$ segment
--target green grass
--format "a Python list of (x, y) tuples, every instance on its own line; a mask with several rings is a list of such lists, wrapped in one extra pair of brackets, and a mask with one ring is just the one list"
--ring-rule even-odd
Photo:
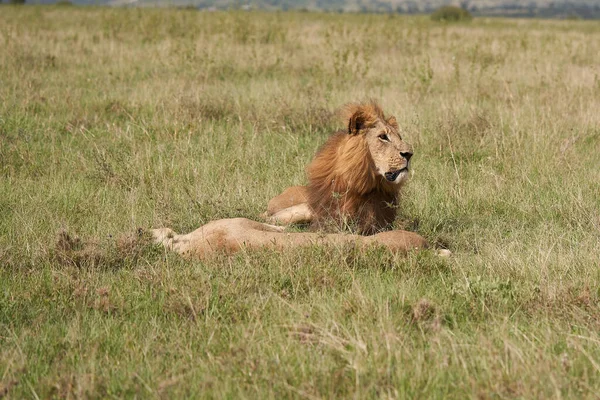
[[(201, 397), (216, 398), (595, 398), (600, 391), (600, 87), (600, 27), (594, 22), (476, 19), (468, 24), (438, 24), (424, 17), (295, 13), (206, 13), (184, 10), (19, 7), (1, 6), (0, 27), (0, 397), (19, 398)], [(329, 133), (341, 125), (332, 115), (341, 104), (376, 97), (387, 112), (396, 115), (415, 151), (414, 172), (396, 223), (451, 249), (455, 256), (442, 260), (429, 251), (401, 258), (376, 249), (363, 254), (348, 248), (307, 248), (284, 254), (264, 250), (192, 263), (150, 245), (124, 254), (115, 248), (115, 238), (136, 229), (167, 226), (184, 233), (214, 219), (241, 216), (259, 220), (268, 200), (289, 185), (305, 183), (304, 168)], [(99, 256), (74, 264), (60, 262), (55, 249), (56, 233), (63, 229), (96, 243)]]

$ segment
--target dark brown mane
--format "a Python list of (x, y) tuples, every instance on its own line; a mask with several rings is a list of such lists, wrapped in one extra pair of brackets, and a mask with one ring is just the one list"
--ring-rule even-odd
[[(340, 131), (332, 135), (319, 151), (308, 167), (308, 203), (315, 216), (313, 224), (322, 229), (332, 223), (335, 228), (343, 228), (349, 224), (363, 234), (373, 234), (388, 227), (395, 220), (398, 192), (385, 183), (382, 177), (376, 174), (376, 169), (364, 136), (352, 134), (352, 127), (359, 123), (364, 127), (368, 127), (385, 118), (382, 110), (374, 101), (364, 104), (349, 104), (343, 108), (342, 114), (349, 123), (349, 132)], [(352, 119), (361, 119), (358, 122)]]

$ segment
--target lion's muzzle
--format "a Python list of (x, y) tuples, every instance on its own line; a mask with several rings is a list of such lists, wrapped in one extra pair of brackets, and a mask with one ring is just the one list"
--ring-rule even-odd
[(408, 172), (408, 168), (406, 167), (405, 167), (395, 171), (386, 172), (384, 175), (387, 181), (392, 182), (396, 181), (396, 180), (400, 174), (404, 172)]

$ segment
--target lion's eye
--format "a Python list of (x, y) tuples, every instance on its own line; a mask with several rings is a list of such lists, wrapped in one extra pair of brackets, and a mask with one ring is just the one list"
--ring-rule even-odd
[(380, 140), (388, 142), (390, 141), (388, 136), (385, 134), (380, 134), (378, 137)]

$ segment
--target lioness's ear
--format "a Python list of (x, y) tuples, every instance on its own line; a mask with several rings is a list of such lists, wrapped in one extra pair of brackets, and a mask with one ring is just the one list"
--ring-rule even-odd
[(388, 124), (393, 127), (397, 130), (399, 129), (399, 126), (395, 117), (394, 116), (390, 116), (387, 121)]
[(366, 115), (360, 110), (355, 111), (349, 119), (348, 132), (351, 136), (359, 133), (359, 131), (365, 127), (366, 119)]

